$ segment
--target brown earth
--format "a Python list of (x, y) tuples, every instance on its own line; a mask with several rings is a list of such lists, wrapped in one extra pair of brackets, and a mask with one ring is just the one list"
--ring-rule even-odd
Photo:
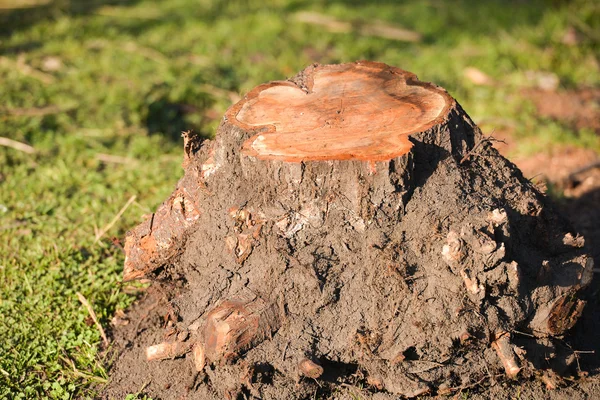
[(584, 88), (580, 89), (565, 91), (527, 90), (522, 93), (534, 102), (540, 116), (558, 120), (578, 129), (588, 128), (600, 134), (600, 89), (594, 88)]
[[(134, 277), (149, 275), (155, 282), (112, 331), (116, 361), (110, 371), (110, 382), (103, 390), (103, 398), (122, 398), (128, 393), (144, 392), (156, 399), (282, 398), (383, 399), (431, 395), (476, 398), (600, 398), (597, 334), (600, 324), (597, 279), (583, 295), (589, 301), (583, 315), (568, 337), (552, 331), (540, 311), (563, 293), (570, 297), (585, 255), (574, 231), (559, 215), (557, 208), (569, 215), (598, 259), (598, 240), (599, 196), (598, 167), (552, 176), (568, 196), (556, 206), (545, 197), (509, 162), (497, 153), (457, 105), (439, 127), (411, 134), (412, 149), (388, 165), (349, 161), (331, 161), (327, 164), (306, 164), (300, 175), (286, 163), (275, 164), (279, 181), (271, 182), (263, 177), (274, 175), (272, 160), (246, 162), (240, 151), (242, 144), (255, 134), (223, 123), (215, 141), (196, 146), (194, 137), (186, 142), (186, 175), (166, 205), (178, 205), (182, 223), (165, 259), (168, 265), (142, 270), (132, 265), (127, 272)], [(147, 347), (163, 342), (181, 344), (182, 349), (170, 359), (146, 361)], [(234, 348), (216, 336), (225, 322), (242, 326)], [(210, 178), (188, 198), (192, 171), (210, 171)], [(467, 254), (460, 264), (445, 256), (456, 243)], [(517, 381), (507, 377), (511, 362), (521, 364)], [(147, 224), (170, 219), (159, 211)], [(569, 328), (570, 311), (559, 325)], [(154, 250), (146, 260), (152, 263), (157, 256)], [(201, 364), (196, 342), (202, 346)], [(554, 391), (547, 387), (568, 386)], [(302, 74), (292, 82), (302, 82)]]

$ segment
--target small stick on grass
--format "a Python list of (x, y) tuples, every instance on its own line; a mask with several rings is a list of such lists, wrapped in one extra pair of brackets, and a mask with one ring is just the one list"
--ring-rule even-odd
[(99, 331), (105, 345), (105, 346), (109, 346), (109, 342), (107, 337), (103, 328), (99, 322), (95, 313), (92, 307), (85, 297), (79, 292), (77, 292), (77, 296), (79, 300), (86, 308), (92, 319)]
[(35, 153), (35, 149), (31, 146), (24, 143), (13, 140), (8, 138), (2, 137), (0, 137), (0, 146), (2, 146), (9, 147), (22, 152), (29, 154), (33, 154)]
[(98, 241), (107, 231), (111, 229), (114, 224), (119, 220), (122, 215), (131, 204), (135, 201), (136, 197), (136, 195), (132, 195), (127, 202), (121, 209), (114, 218), (110, 221), (108, 225), (107, 225), (97, 233), (95, 239), (94, 243), (98, 242)]

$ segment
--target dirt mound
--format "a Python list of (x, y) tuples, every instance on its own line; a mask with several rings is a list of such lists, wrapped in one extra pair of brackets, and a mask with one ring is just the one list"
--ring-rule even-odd
[(580, 316), (586, 302), (581, 299), (593, 276), (593, 262), (584, 249), (584, 239), (576, 234), (543, 195), (493, 148), (457, 103), (443, 89), (419, 81), (412, 74), (382, 64), (364, 62), (334, 66), (311, 66), (290, 81), (261, 85), (228, 112), (213, 141), (201, 142), (191, 134), (185, 135), (185, 174), (170, 197), (151, 217), (127, 235), (125, 279), (149, 277), (156, 282), (147, 296), (129, 312), (132, 323), (114, 332), (119, 351), (104, 398), (119, 397), (141, 389), (155, 398), (227, 398), (298, 399), (333, 396), (352, 399), (351, 388), (364, 387), (361, 395), (381, 399), (456, 392), (502, 377), (539, 377), (552, 384), (560, 375), (575, 372), (577, 354), (560, 340)]

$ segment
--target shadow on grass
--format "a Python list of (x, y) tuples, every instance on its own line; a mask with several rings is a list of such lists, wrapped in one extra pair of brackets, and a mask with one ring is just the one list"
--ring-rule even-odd
[[(544, 11), (551, 7), (559, 6), (557, 1), (550, 5), (548, 1), (534, 0), (530, 1), (518, 0), (501, 1), (497, 0), (486, 1), (470, 0), (446, 1), (417, 1), (399, 2), (395, 0), (344, 0), (332, 1), (323, 0), (314, 2), (324, 7), (335, 8), (343, 8), (354, 11), (363, 21), (356, 22), (369, 22), (368, 17), (376, 7), (386, 8), (396, 11), (387, 15), (393, 18), (386, 18), (390, 24), (422, 31), (419, 26), (423, 27), (427, 26), (428, 33), (424, 37), (423, 43), (434, 43), (441, 40), (455, 42), (466, 36), (475, 37), (479, 35), (493, 35), (501, 31), (509, 32), (517, 27), (537, 24), (544, 16)], [(287, 12), (295, 12), (304, 10), (309, 3), (305, 1), (292, 1), (287, 8)]]
[[(108, 5), (133, 5), (140, 0), (57, 0), (33, 2), (29, 2), (29, 6), (20, 6), (20, 4), (27, 4), (28, 2), (21, 2), (17, 0), (8, 3), (13, 7), (0, 8), (0, 36), (11, 36), (15, 31), (25, 29), (35, 24), (45, 20), (50, 20), (66, 14), (76, 15), (92, 13), (97, 8)], [(13, 49), (13, 52), (26, 51), (31, 49), (36, 44), (27, 44), (23, 48)]]
[(168, 86), (161, 86), (153, 88), (147, 96), (149, 100), (148, 108), (144, 122), (149, 134), (161, 133), (171, 140), (177, 142), (181, 142), (181, 133), (184, 131), (192, 130), (204, 137), (208, 137), (210, 133), (203, 131), (203, 125), (207, 122), (205, 112), (212, 105), (213, 101), (209, 94), (199, 92), (194, 90), (195, 85), (191, 83), (188, 89), (183, 93), (173, 97)]
[[(135, 35), (143, 33), (149, 26), (156, 27), (157, 24), (172, 23), (174, 19), (192, 19), (209, 23), (221, 18), (228, 18), (251, 14), (267, 9), (275, 12), (284, 18), (295, 12), (320, 8), (324, 14), (333, 9), (345, 9), (367, 22), (375, 6), (390, 9), (392, 17), (389, 22), (420, 31), (425, 26), (429, 32), (424, 39), (424, 43), (433, 43), (441, 40), (454, 41), (466, 36), (487, 35), (503, 31), (510, 31), (516, 27), (537, 24), (544, 16), (544, 11), (550, 8), (562, 6), (560, 1), (549, 2), (538, 0), (479, 1), (475, 0), (443, 1), (411, 1), (400, 3), (394, 0), (361, 1), (361, 0), (319, 1), (291, 1), (283, 7), (275, 6), (252, 0), (215, 0), (203, 6), (192, 2), (178, 8), (173, 8), (159, 18), (149, 20), (137, 19), (129, 19), (117, 22), (117, 28)], [(97, 9), (103, 6), (132, 6), (140, 0), (53, 0), (46, 4), (27, 8), (0, 9), (0, 35), (9, 35), (17, 30), (24, 29), (40, 21), (55, 18), (61, 15), (81, 15), (92, 14)], [(152, 5), (147, 7), (161, 7), (160, 4)], [(382, 12), (377, 15), (387, 15)]]

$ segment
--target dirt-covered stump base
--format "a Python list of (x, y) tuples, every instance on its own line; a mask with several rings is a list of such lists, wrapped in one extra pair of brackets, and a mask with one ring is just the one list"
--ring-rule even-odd
[(538, 376), (542, 379), (559, 379), (557, 374), (569, 373), (576, 356), (558, 340), (575, 324), (585, 305), (580, 292), (592, 281), (593, 261), (585, 252), (583, 238), (572, 232), (543, 195), (491, 146), (457, 102), (443, 88), (418, 81), (414, 74), (379, 63), (361, 62), (338, 65), (312, 65), (290, 80), (260, 85), (227, 112), (214, 140), (201, 142), (194, 134), (185, 134), (185, 174), (170, 197), (146, 221), (127, 234), (124, 280), (149, 278), (155, 281), (148, 297), (130, 311), (134, 322), (118, 329), (122, 350), (113, 369), (106, 397), (141, 389), (157, 398), (225, 398), (298, 399), (362, 389), (361, 395), (381, 398), (451, 393), (492, 380)]

